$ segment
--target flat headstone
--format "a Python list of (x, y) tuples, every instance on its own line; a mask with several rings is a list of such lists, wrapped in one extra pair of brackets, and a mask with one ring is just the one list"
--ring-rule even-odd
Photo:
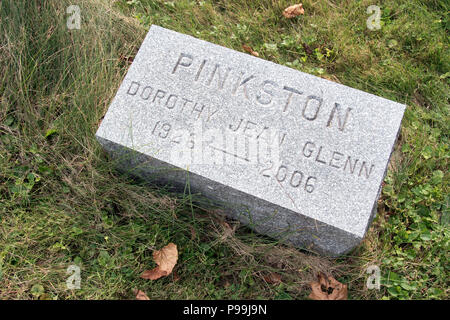
[(192, 193), (200, 193), (222, 206), (224, 212), (258, 232), (307, 249), (334, 256), (348, 252), (362, 240), (376, 212), (377, 202), (391, 153), (399, 131), (405, 106), (395, 102), (255, 57), (153, 25), (143, 43), (107, 112), (96, 134), (98, 140), (117, 162), (119, 168), (153, 182), (185, 187)]

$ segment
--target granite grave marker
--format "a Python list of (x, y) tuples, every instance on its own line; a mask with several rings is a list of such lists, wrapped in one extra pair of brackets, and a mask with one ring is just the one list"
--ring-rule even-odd
[(391, 153), (399, 131), (405, 106), (401, 104), (252, 56), (153, 25), (147, 35), (107, 112), (96, 134), (98, 141), (117, 160), (119, 168), (150, 181), (185, 186), (188, 181), (192, 193), (199, 192), (224, 207), (227, 214), (263, 234), (324, 254), (335, 256), (348, 252), (362, 240), (376, 212), (377, 202)]

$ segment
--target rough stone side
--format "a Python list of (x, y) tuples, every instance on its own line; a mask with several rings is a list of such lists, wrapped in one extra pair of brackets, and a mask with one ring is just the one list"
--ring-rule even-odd
[(237, 220), (257, 232), (279, 240), (285, 243), (289, 243), (299, 248), (334, 257), (344, 254), (350, 251), (360, 243), (362, 238), (329, 225), (257, 198), (240, 191), (200, 176), (112, 142), (101, 137), (97, 136), (97, 140), (116, 162), (117, 168), (123, 172), (140, 178), (146, 181), (163, 185), (172, 184), (182, 190), (189, 180), (192, 193), (198, 193), (212, 200), (216, 205), (220, 206), (229, 217)]

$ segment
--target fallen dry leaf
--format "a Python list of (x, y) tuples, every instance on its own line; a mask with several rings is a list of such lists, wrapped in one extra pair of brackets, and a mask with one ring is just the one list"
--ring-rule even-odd
[(136, 295), (136, 299), (139, 300), (151, 300), (148, 297), (143, 291), (139, 290), (138, 290)]
[(348, 293), (347, 290), (347, 286), (339, 282), (331, 276), (326, 277), (322, 272), (318, 276), (318, 281), (310, 283), (312, 291), (308, 298), (315, 300), (347, 300)]
[(164, 247), (160, 250), (153, 252), (153, 258), (158, 266), (151, 270), (147, 270), (142, 273), (141, 278), (152, 280), (155, 280), (168, 275), (171, 273), (177, 262), (178, 256), (177, 246), (173, 243), (169, 243), (168, 245)]
[(313, 51), (311, 47), (305, 43), (302, 44), (305, 51), (308, 55), (314, 54), (313, 53)]
[(176, 282), (180, 280), (180, 277), (176, 271), (173, 271), (173, 281)]
[(133, 62), (134, 58), (130, 56), (128, 56), (120, 55), (119, 59), (122, 61), (127, 62), (125, 63), (131, 64)]
[(235, 232), (237, 226), (235, 224), (232, 228), (227, 222), (224, 221), (220, 222), (222, 226), (222, 232), (220, 240), (223, 241), (233, 236)]
[(242, 47), (245, 51), (253, 55), (254, 56), (259, 57), (259, 53), (253, 50), (250, 46), (243, 44)]
[(281, 283), (281, 275), (272, 272), (272, 273), (268, 274), (270, 275), (264, 276), (264, 280), (268, 283), (273, 284), (277, 284)]
[(292, 18), (304, 14), (304, 10), (301, 3), (287, 7), (283, 12), (283, 16), (287, 18)]
[(193, 241), (196, 237), (196, 233), (195, 229), (191, 226), (190, 225), (191, 238)]

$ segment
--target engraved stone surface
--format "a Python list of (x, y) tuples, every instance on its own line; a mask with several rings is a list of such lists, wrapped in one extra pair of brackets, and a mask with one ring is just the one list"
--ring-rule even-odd
[(377, 201), (390, 156), (399, 131), (405, 107), (404, 105), (248, 55), (153, 25), (143, 43), (107, 112), (96, 134), (98, 140), (117, 162), (120, 169), (152, 182), (184, 187), (188, 186), (191, 193), (199, 193), (221, 205), (226, 213), (258, 232), (319, 253), (336, 256), (347, 252), (359, 244), (376, 212)]

